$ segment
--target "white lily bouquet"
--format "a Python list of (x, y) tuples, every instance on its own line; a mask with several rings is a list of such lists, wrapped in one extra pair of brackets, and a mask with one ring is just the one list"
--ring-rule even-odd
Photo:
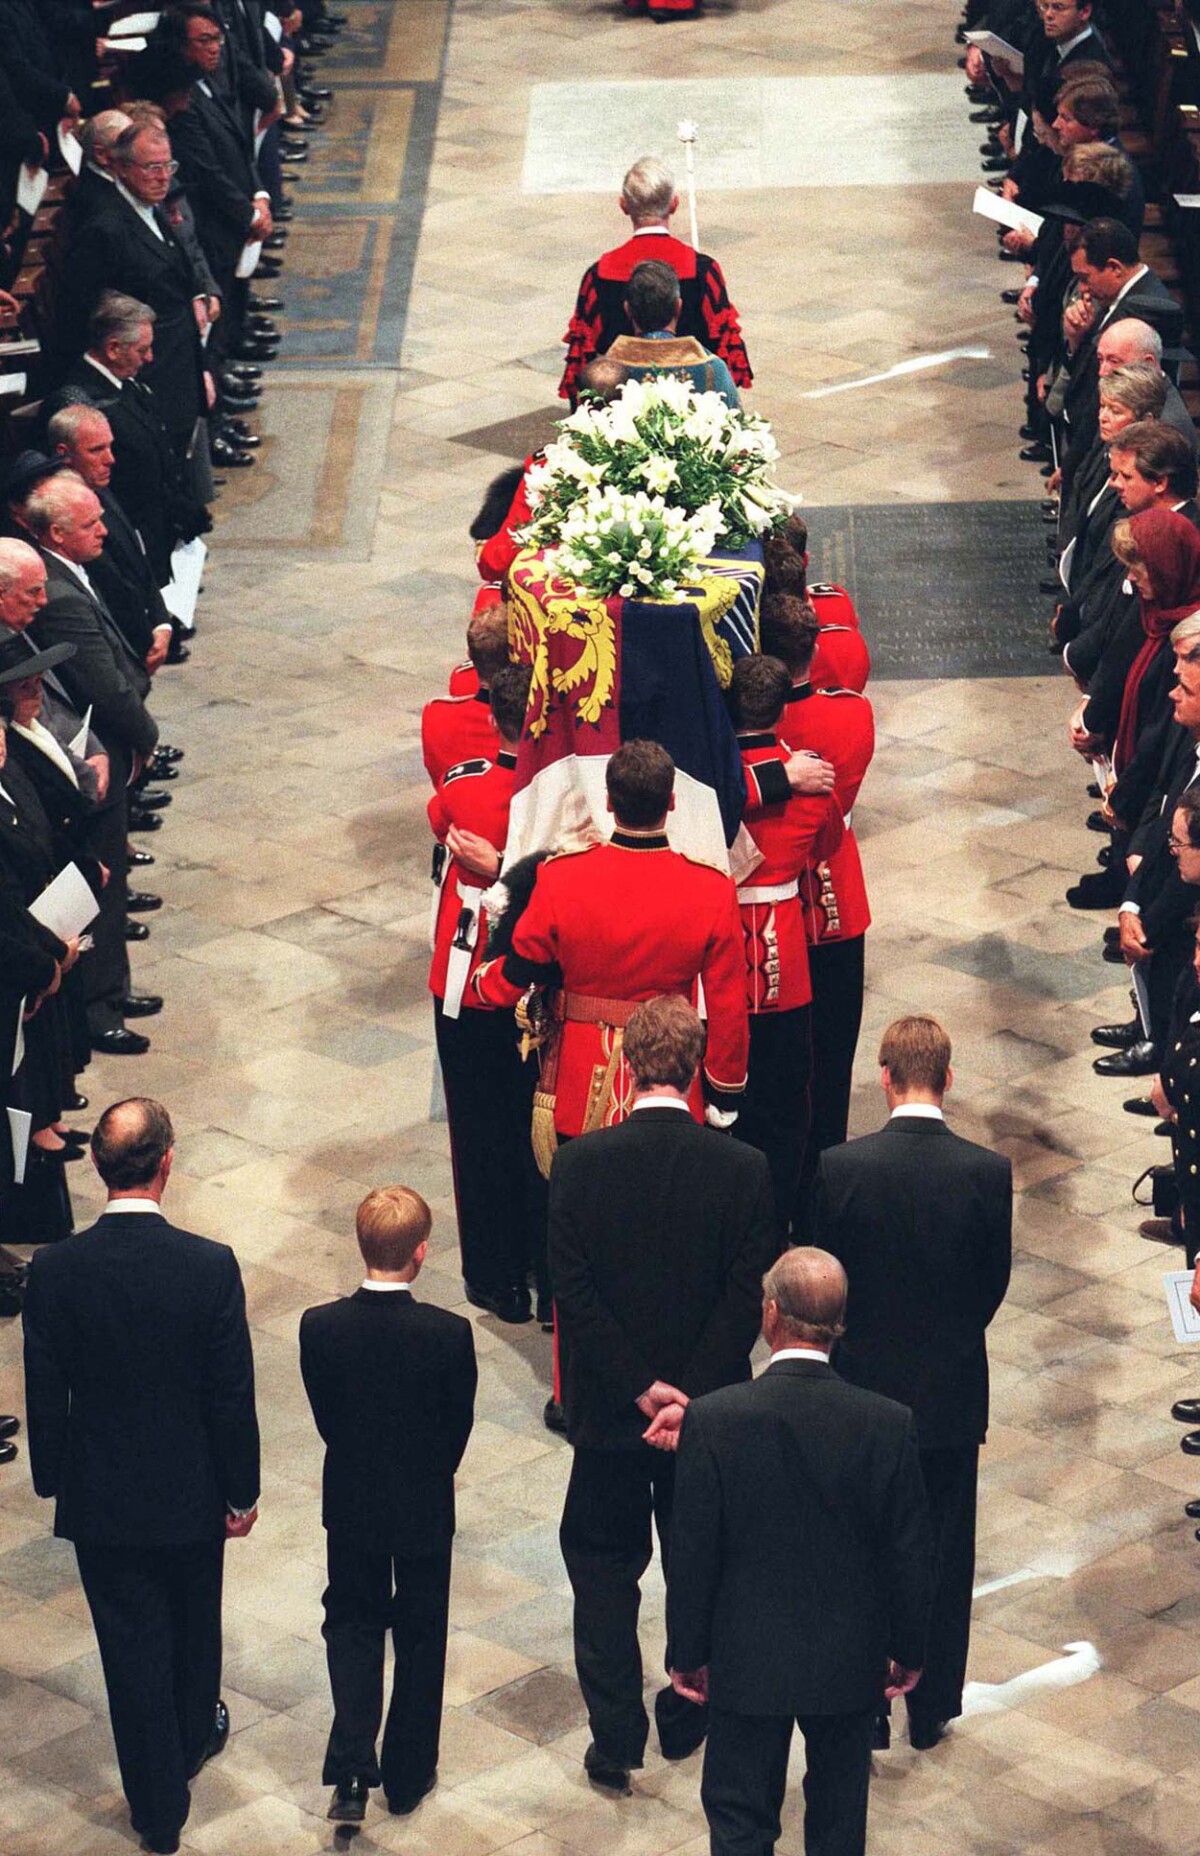
[(526, 477), (533, 516), (517, 535), (526, 546), (550, 551), (556, 572), (597, 594), (670, 600), (718, 545), (735, 552), (780, 521), (791, 508), (791, 499), (775, 485), (770, 472), (779, 455), (769, 424), (758, 415), (732, 409), (716, 393), (697, 393), (675, 376), (627, 382), (611, 404), (585, 403), (558, 425), (559, 435)]

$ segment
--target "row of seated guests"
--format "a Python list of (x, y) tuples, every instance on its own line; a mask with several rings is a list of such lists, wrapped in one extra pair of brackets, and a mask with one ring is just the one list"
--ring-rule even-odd
[(846, 1136), (852, 1065), (862, 1012), (864, 939), (870, 917), (851, 814), (875, 745), (871, 706), (863, 691), (871, 662), (852, 604), (842, 588), (807, 585), (807, 531), (796, 516), (769, 546), (761, 620), (762, 653), (736, 663), (727, 702), (742, 751), (747, 793), (746, 822), (764, 860), (744, 886), (670, 849), (673, 763), (655, 742), (627, 742), (607, 764), (612, 840), (513, 866), (498, 889), (530, 679), (526, 667), (510, 663), (504, 604), (478, 610), (468, 628), (469, 661), (451, 672), (449, 693), (427, 703), (422, 720), (423, 754), (434, 791), (428, 813), (439, 849), (431, 987), (450, 1133), (464, 1280), (469, 1300), (514, 1323), (537, 1317), (551, 1320), (544, 1258), (545, 1188), (531, 1149), (531, 1125), (544, 1171), (554, 1143), (624, 1118), (631, 1095), (620, 1046), (625, 1019), (638, 1001), (669, 991), (691, 997), (702, 986), (709, 1027), (703, 1092), (693, 1107), (763, 1150), (771, 1164), (779, 1246), (810, 1231), (812, 1188), (820, 1152)]

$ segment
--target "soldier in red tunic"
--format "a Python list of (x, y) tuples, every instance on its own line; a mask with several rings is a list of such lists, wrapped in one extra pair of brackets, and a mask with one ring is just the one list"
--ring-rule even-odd
[(488, 690), (492, 678), (508, 663), (507, 617), (502, 607), (473, 616), (467, 630), (469, 665), (456, 667), (450, 678), (451, 694), (431, 699), (422, 710), (421, 733), (423, 761), (436, 792), (451, 768), (476, 759), (494, 760), (498, 741), (490, 712)]
[(488, 712), (494, 719), (491, 756), (471, 758), (450, 769), (427, 809), (441, 852), (429, 986), (434, 997), (435, 1033), (446, 1098), (464, 1284), (468, 1301), (510, 1322), (525, 1322), (531, 1314), (527, 1276), (532, 1266), (539, 1280), (539, 1319), (549, 1319), (549, 1297), (545, 1263), (546, 1196), (528, 1143), (536, 1065), (521, 1062), (511, 1014), (488, 1009), (472, 990), (469, 981), (480, 964), (486, 940), (481, 897), (498, 872), (506, 838), (519, 739), (528, 695), (529, 669), (505, 665), (492, 679)]
[(556, 1134), (572, 1137), (625, 1119), (634, 1088), (622, 1056), (623, 1027), (637, 1003), (670, 992), (695, 1002), (699, 982), (709, 1027), (703, 1076), (712, 1118), (724, 1122), (736, 1112), (746, 1080), (748, 1044), (744, 959), (736, 893), (731, 878), (671, 850), (666, 828), (673, 801), (674, 763), (656, 742), (624, 742), (607, 764), (606, 785), (616, 828), (608, 842), (545, 861), (504, 960), (482, 965), (473, 982), (477, 996), (488, 1004), (514, 1006), (529, 987), (555, 987), (558, 1030), (543, 1069), (542, 1094), (552, 1095)]
[[(625, 309), (626, 288), (635, 266), (654, 259), (669, 265), (679, 278), (682, 302), (676, 334), (692, 337), (724, 360), (738, 388), (750, 388), (753, 379), (736, 310), (732, 305), (718, 261), (671, 236), (669, 226), (680, 201), (670, 172), (659, 160), (648, 156), (634, 164), (624, 177), (619, 207), (633, 223), (633, 235), (622, 245), (606, 253), (584, 273), (566, 336), (567, 359), (558, 394), (575, 404), (581, 368), (594, 355), (604, 353), (617, 336), (635, 333)], [(652, 11), (685, 12), (694, 10), (695, 0), (650, 0)]]
[[(811, 1018), (812, 987), (800, 883), (811, 863), (835, 856), (844, 834), (841, 810), (833, 794), (822, 797), (795, 796), (758, 810), (746, 823), (763, 860), (738, 892), (746, 952), (750, 1040), (749, 1080), (735, 1132), (764, 1153), (771, 1169), (779, 1249), (788, 1239), (810, 1122)], [(777, 658), (750, 655), (735, 663), (728, 700), (745, 768), (751, 768), (779, 755), (776, 728), (792, 686), (789, 672)]]
[(799, 1241), (807, 1242), (810, 1190), (821, 1151), (846, 1140), (853, 1063), (862, 1015), (864, 979), (864, 938), (871, 919), (859, 850), (850, 818), (874, 750), (874, 722), (870, 700), (854, 690), (815, 690), (807, 678), (818, 632), (814, 619), (776, 611), (764, 621), (763, 643), (786, 665), (793, 685), (777, 732), (790, 749), (813, 751), (834, 768), (834, 792), (847, 827), (840, 846), (830, 857), (814, 859), (801, 882), (813, 991), (813, 1115), (794, 1227)]

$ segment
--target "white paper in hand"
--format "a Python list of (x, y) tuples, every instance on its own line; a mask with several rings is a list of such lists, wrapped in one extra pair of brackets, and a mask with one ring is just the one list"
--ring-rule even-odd
[(22, 997), (17, 1010), (12, 1072), (15, 1076), (23, 1060), (25, 1047), (24, 1017), (26, 1005), (26, 998)]
[(74, 939), (97, 917), (99, 906), (90, 888), (74, 862), (68, 864), (29, 907), (29, 913), (62, 941)]
[(262, 250), (262, 241), (248, 241), (242, 251), (236, 267), (236, 276), (240, 281), (252, 278), (261, 258)]
[(0, 374), (0, 397), (20, 397), (25, 393), (27, 381), (25, 371), (12, 373)]
[(158, 25), (162, 15), (157, 11), (145, 11), (126, 15), (110, 24), (108, 34), (110, 38), (120, 39), (151, 33)]
[(81, 170), (83, 159), (83, 151), (80, 143), (73, 133), (66, 131), (60, 122), (57, 132), (57, 140), (60, 153), (71, 173), (77, 177)]
[(980, 186), (975, 192), (972, 210), (977, 214), (1010, 229), (1024, 229), (1035, 235), (1039, 232), (1043, 223), (1042, 217)]
[(172, 554), (172, 579), (161, 590), (163, 599), (168, 611), (189, 631), (194, 628), (195, 608), (204, 566), (207, 556), (207, 546), (202, 538), (198, 537), (189, 542), (178, 544)]
[(48, 174), (44, 167), (32, 168), (23, 163), (18, 170), (17, 195), (17, 203), (21, 210), (32, 218), (37, 213), (48, 184)]
[(69, 750), (79, 758), (86, 758), (88, 737), (90, 729), (93, 705), (89, 704), (82, 721), (81, 727), (77, 733), (68, 743)]
[(1193, 1344), (1200, 1341), (1200, 1314), (1192, 1307), (1189, 1297), (1193, 1277), (1191, 1271), (1165, 1272), (1162, 1278), (1173, 1328), (1175, 1340), (1180, 1344)]
[(32, 1116), (30, 1112), (8, 1106), (7, 1111), (12, 1149), (14, 1170), (14, 1183), (20, 1185), (24, 1183), (26, 1162), (32, 1123)]

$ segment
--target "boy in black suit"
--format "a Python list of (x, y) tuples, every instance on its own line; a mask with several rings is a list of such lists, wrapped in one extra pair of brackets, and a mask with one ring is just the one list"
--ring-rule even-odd
[[(357, 1209), (356, 1230), (367, 1278), (351, 1297), (305, 1311), (300, 1328), (301, 1371), (313, 1414), (326, 1448), (322, 1491), (328, 1570), (324, 1629), (334, 1710), (322, 1781), (337, 1788), (327, 1816), (335, 1822), (361, 1822), (370, 1787), (382, 1785), (392, 1814), (411, 1813), (436, 1782), (446, 1647), (452, 1539), (455, 1525), (454, 1477), (472, 1429), (477, 1372), (470, 1323), (455, 1314), (416, 1302), (410, 1288), (426, 1256), (431, 1225), (430, 1207), (410, 1188), (399, 1186), (373, 1190)], [(382, 1714), (385, 1636), (391, 1629), (396, 1669), (380, 1757), (375, 1752)]]
[[(942, 1100), (952, 1081), (950, 1039), (935, 1019), (917, 1014), (897, 1020), (885, 1031), (880, 1049), (881, 1082), (891, 1116), (882, 1130), (824, 1153), (819, 1175), (816, 1225), (822, 1242), (842, 1263), (851, 1282), (846, 1329), (833, 1360), (841, 1378), (900, 1402), (913, 1412), (935, 1539), (935, 1583), (924, 1676), (908, 1698), (910, 1744), (922, 1750), (938, 1743), (949, 1720), (960, 1714), (968, 1651), (974, 1565), (978, 1454), (987, 1432), (989, 1395), (986, 1329), (1006, 1294), (1011, 1266), (1012, 1177), (1010, 1161), (951, 1132), (942, 1115)], [(887, 1718), (878, 1724), (876, 1745), (888, 1745)]]

